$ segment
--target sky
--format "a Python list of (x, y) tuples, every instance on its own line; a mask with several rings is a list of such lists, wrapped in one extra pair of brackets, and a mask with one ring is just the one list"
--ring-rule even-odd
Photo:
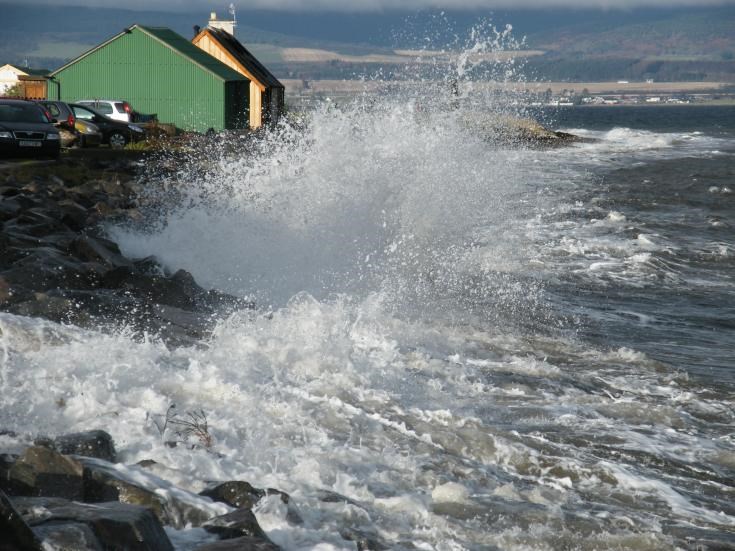
[[(233, 0), (237, 10), (258, 9), (297, 11), (303, 12), (310, 11), (361, 12), (410, 11), (423, 9), (468, 10), (504, 8), (517, 9), (530, 8), (626, 9), (660, 7), (664, 8), (710, 6), (735, 6), (735, 0)], [(223, 13), (231, 0), (128, 0), (123, 7), (118, 0), (29, 0), (25, 3), (60, 5), (80, 5), (98, 7), (139, 9), (161, 11), (197, 10), (202, 8), (215, 9)], [(11, 3), (11, 0), (0, 0), (0, 3)]]

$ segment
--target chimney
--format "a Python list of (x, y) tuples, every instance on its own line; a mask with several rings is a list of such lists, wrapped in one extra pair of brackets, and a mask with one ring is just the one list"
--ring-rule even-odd
[(236, 22), (234, 14), (234, 8), (231, 4), (231, 12), (233, 16), (233, 19), (229, 21), (222, 20), (218, 20), (216, 12), (211, 12), (209, 21), (208, 26), (213, 29), (220, 29), (225, 31), (234, 36), (235, 32)]
[(193, 28), (194, 34), (194, 38), (196, 38), (199, 34), (201, 31), (201, 27), (198, 25), (194, 25)]

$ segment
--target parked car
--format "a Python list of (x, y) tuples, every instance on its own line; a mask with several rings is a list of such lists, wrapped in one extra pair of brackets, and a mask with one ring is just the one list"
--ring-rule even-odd
[(99, 128), (89, 120), (77, 119), (69, 105), (65, 102), (48, 100), (46, 101), (39, 101), (38, 103), (45, 108), (52, 119), (57, 121), (55, 124), (58, 128), (73, 131), (76, 139), (72, 144), (65, 144), (62, 134), (62, 147), (77, 145), (81, 147), (95, 147), (101, 144), (103, 140), (103, 135)]
[(75, 103), (90, 107), (99, 113), (112, 119), (127, 122), (132, 122), (132, 116), (133, 110), (128, 102), (120, 100), (98, 100), (80, 100)]
[(0, 153), (7, 156), (17, 156), (22, 155), (58, 157), (60, 153), (60, 138), (58, 129), (54, 127), (44, 111), (39, 105), (31, 101), (2, 99), (0, 103)]
[(103, 143), (108, 144), (113, 148), (120, 149), (124, 147), (127, 143), (139, 141), (145, 138), (145, 131), (136, 125), (115, 120), (108, 117), (85, 105), (73, 103), (70, 106), (76, 118), (91, 122), (97, 126), (102, 133), (103, 139)]

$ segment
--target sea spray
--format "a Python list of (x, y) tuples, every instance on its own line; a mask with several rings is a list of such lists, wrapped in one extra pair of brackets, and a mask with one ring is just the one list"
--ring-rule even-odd
[[(410, 85), (405, 94), (335, 106), (332, 101), (320, 106), (297, 128), (283, 124), (253, 143), (225, 142), (179, 166), (148, 192), (159, 212), (149, 212), (146, 227), (112, 226), (107, 229), (128, 256), (155, 255), (170, 268), (187, 268), (201, 284), (257, 298), (261, 309), (236, 311), (220, 318), (212, 334), (194, 345), (174, 347), (127, 331), (97, 332), (0, 313), (3, 390), (2, 425), (25, 435), (104, 427), (111, 432), (125, 465), (152, 458), (169, 481), (198, 492), (207, 480), (240, 480), (288, 491), (304, 523), (291, 522), (281, 499), (265, 499), (255, 508), (259, 521), (275, 542), (287, 549), (325, 547), (353, 550), (357, 539), (394, 549), (580, 549), (607, 548), (668, 549), (703, 536), (726, 546), (732, 531), (732, 395), (697, 385), (681, 371), (627, 346), (595, 347), (571, 331), (580, 317), (576, 295), (596, 289), (611, 269), (585, 270), (610, 250), (611, 234), (618, 250), (657, 252), (663, 240), (652, 235), (645, 244), (629, 226), (635, 218), (621, 207), (602, 209), (601, 177), (589, 175), (600, 159), (630, 162), (614, 140), (565, 151), (539, 151), (496, 143), (467, 129), (460, 116), (472, 114), (448, 88)], [(179, 411), (206, 411), (212, 439), (210, 448), (167, 444), (156, 422), (174, 403)], [(574, 290), (566, 295), (549, 294), (574, 277)], [(628, 315), (601, 306), (600, 316)], [(690, 155), (672, 143), (667, 155)], [(625, 276), (635, 283), (639, 273), (631, 269)], [(6, 434), (0, 442), (18, 443)]]

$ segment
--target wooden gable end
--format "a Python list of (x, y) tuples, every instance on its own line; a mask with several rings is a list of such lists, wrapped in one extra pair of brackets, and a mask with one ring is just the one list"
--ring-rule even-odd
[(198, 34), (192, 41), (192, 43), (212, 56), (239, 73), (245, 76), (263, 92), (266, 88), (265, 84), (259, 81), (257, 77), (254, 75), (245, 67), (216, 40), (212, 38), (208, 30), (209, 29), (205, 29)]

